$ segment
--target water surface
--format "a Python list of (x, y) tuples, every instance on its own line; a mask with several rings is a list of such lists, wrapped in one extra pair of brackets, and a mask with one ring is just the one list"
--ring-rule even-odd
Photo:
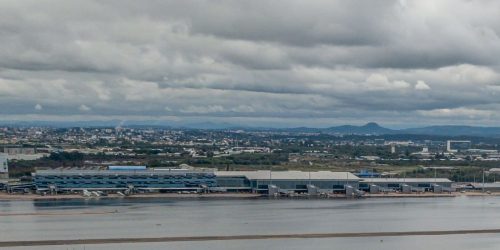
[[(0, 201), (0, 241), (108, 238), (225, 235), (325, 233), (400, 231), (455, 230), (476, 229), (493, 229), (500, 228), (500, 197), (457, 197), (455, 198), (416, 198), (344, 200), (293, 200), (243, 199), (239, 200), (209, 199), (149, 199), (145, 200), (107, 199), (44, 201)], [(194, 242), (147, 243), (139, 244), (121, 244), (36, 247), (23, 249), (236, 249), (391, 249), (403, 246), (407, 249), (496, 249), (500, 244), (500, 234), (476, 235), (424, 236), (345, 238), (323, 239), (289, 239)]]

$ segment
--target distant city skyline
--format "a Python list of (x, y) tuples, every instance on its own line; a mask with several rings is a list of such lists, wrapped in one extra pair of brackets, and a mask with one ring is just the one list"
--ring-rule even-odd
[(390, 128), (405, 128), (432, 125), (459, 125), (500, 126), (500, 27), (500, 2), (496, 1), (345, 1), (149, 1), (147, 5), (137, 1), (24, 1), (4, 0), (0, 5), (0, 122), (11, 121), (142, 121), (185, 124), (213, 122), (258, 127), (325, 127), (348, 124), (361, 125), (371, 121)]

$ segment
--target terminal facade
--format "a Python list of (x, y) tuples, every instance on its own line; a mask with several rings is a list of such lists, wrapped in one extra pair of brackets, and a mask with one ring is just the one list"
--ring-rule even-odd
[(197, 170), (179, 169), (147, 169), (146, 167), (128, 166), (111, 166), (105, 170), (95, 169), (86, 170), (80, 169), (67, 169), (39, 170), (33, 173), (33, 180), (37, 191), (45, 191), (51, 189), (56, 189), (59, 191), (94, 190), (124, 190), (128, 189), (171, 190), (197, 190), (203, 187), (216, 187), (216, 181), (214, 171), (202, 169)]
[(374, 188), (379, 191), (385, 191), (389, 192), (393, 191), (414, 192), (448, 192), (455, 191), (452, 188), (452, 181), (448, 179), (444, 178), (364, 178), (360, 184), (360, 190), (374, 193)]
[(308, 192), (312, 187), (321, 192), (343, 192), (347, 185), (357, 190), (360, 179), (351, 173), (323, 171), (315, 172), (289, 171), (216, 171), (212, 169), (160, 169), (132, 166), (111, 166), (106, 169), (63, 169), (39, 170), (32, 174), (35, 187), (38, 191), (47, 191), (53, 189), (60, 191), (95, 190), (118, 190), (135, 189), (153, 191), (197, 191), (204, 190), (209, 191), (269, 193), (270, 188), (283, 192)]
[(52, 191), (61, 192), (85, 190), (116, 191), (135, 190), (169, 192), (181, 191), (214, 192), (247, 192), (267, 194), (286, 193), (306, 193), (310, 194), (325, 193), (334, 193), (357, 194), (361, 191), (373, 193), (389, 191), (402, 192), (436, 192), (451, 191), (451, 180), (440, 178), (360, 178), (349, 172), (318, 171), (314, 172), (298, 171), (270, 171), (266, 170), (252, 171), (217, 171), (213, 169), (200, 169), (196, 168), (182, 169), (163, 169), (147, 168), (143, 166), (111, 166), (104, 169), (62, 169), (40, 170), (33, 173), (33, 183), (38, 192)]
[(281, 192), (310, 192), (312, 187), (317, 192), (327, 193), (340, 192), (344, 192), (347, 185), (354, 189), (358, 189), (360, 178), (348, 172), (342, 172), (320, 171), (315, 172), (295, 171), (278, 171), (260, 170), (258, 171), (220, 171), (216, 172), (218, 186), (228, 191), (246, 190), (258, 193), (268, 193), (270, 186), (276, 188)]

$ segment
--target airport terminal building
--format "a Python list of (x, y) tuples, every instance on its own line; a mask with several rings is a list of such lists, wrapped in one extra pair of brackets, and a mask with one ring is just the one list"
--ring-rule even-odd
[(216, 180), (214, 171), (210, 169), (198, 169), (194, 170), (188, 169), (159, 169), (147, 168), (144, 166), (111, 166), (105, 169), (72, 169), (74, 168), (66, 169), (38, 170), (32, 174), (35, 187), (39, 191), (45, 191), (51, 189), (56, 189), (59, 191), (94, 190), (123, 190), (132, 188), (136, 189), (153, 190), (198, 190), (201, 188), (216, 187)]
[(107, 168), (76, 169), (72, 168), (65, 168), (46, 170), (38, 170), (32, 174), (35, 189), (42, 192), (50, 190), (65, 191), (92, 190), (114, 190), (118, 191), (129, 189), (151, 191), (203, 191), (238, 192), (269, 193), (271, 189), (275, 192), (310, 192), (312, 188), (316, 192), (344, 192), (347, 186), (354, 190), (358, 188), (360, 179), (349, 172), (337, 172), (323, 171), (313, 172), (291, 171), (216, 171), (212, 169), (200, 169), (196, 168), (184, 169), (169, 169), (147, 168), (143, 166), (111, 166)]
[(278, 171), (260, 170), (258, 171), (217, 171), (216, 173), (218, 186), (228, 191), (246, 190), (259, 193), (268, 193), (270, 186), (280, 192), (309, 192), (311, 188), (316, 189), (316, 192), (330, 193), (335, 192), (345, 192), (346, 186), (357, 189), (359, 185), (360, 178), (348, 172), (342, 172), (320, 171), (315, 172), (295, 171)]
[(438, 192), (451, 191), (451, 180), (442, 178), (360, 178), (350, 172), (312, 171), (271, 171), (267, 170), (249, 171), (218, 171), (214, 169), (193, 168), (193, 167), (177, 169), (149, 168), (145, 166), (110, 166), (106, 168), (88, 168), (84, 169), (64, 168), (45, 170), (37, 170), (33, 175), (33, 184), (38, 192), (62, 192), (87, 190), (106, 191), (124, 191), (129, 190), (150, 192), (155, 191), (169, 192), (180, 191), (215, 192), (247, 192), (267, 194), (300, 193), (316, 194), (325, 193), (343, 193), (349, 195), (359, 194), (359, 190), (372, 193), (397, 191), (404, 192)]
[(409, 192), (447, 192), (452, 191), (452, 181), (446, 178), (363, 178), (359, 185), (360, 190), (367, 191), (373, 190), (373, 187), (381, 191), (402, 191), (405, 189)]

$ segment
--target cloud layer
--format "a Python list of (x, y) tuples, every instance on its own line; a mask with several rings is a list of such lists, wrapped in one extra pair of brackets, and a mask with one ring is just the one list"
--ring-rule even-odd
[(267, 126), (326, 126), (336, 124), (375, 121), (396, 126), (412, 126), (418, 124), (499, 124), (500, 118), (496, 111), (500, 106), (500, 3), (496, 1), (335, 1), (156, 1), (80, 1), (0, 1), (0, 112), (3, 120), (21, 119), (59, 120), (82, 119), (163, 119), (230, 122)]

